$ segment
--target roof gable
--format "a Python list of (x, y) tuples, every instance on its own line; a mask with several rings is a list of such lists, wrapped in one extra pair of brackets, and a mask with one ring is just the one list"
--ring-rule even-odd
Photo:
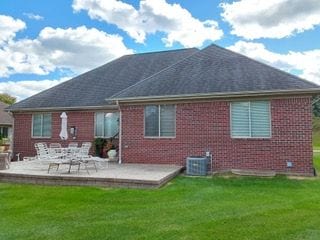
[(191, 47), (191, 49), (186, 49), (147, 53), (126, 55), (95, 69), (78, 76), (70, 80), (37, 94), (11, 106), (9, 110), (45, 108), (64, 108), (98, 106), (107, 105), (105, 99), (143, 79), (144, 79), (186, 57), (199, 50)]

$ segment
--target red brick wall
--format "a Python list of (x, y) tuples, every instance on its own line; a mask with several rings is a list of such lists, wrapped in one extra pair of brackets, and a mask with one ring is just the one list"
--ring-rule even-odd
[(59, 136), (61, 128), (61, 117), (60, 119), (61, 112), (53, 112), (52, 115), (52, 138), (31, 138), (32, 120), (32, 113), (18, 113), (14, 114), (14, 146), (13, 144), (14, 153), (21, 153), (21, 158), (25, 156), (35, 156), (36, 152), (34, 147), (34, 143), (39, 142), (44, 142), (48, 143), (54, 142), (58, 142), (62, 144), (62, 146), (67, 146), (69, 142), (79, 142), (79, 144), (86, 141), (92, 142), (94, 139), (94, 112), (66, 112), (68, 117), (68, 131), (71, 126), (77, 126), (77, 137), (75, 140), (71, 138), (70, 133), (67, 141), (62, 141)]
[[(214, 157), (214, 163), (213, 167), (215, 171), (221, 171), (233, 169), (244, 169), (273, 170), (284, 173), (295, 173), (309, 175), (313, 174), (312, 153), (312, 146), (311, 101), (309, 96), (304, 98), (276, 99), (271, 99), (272, 138), (268, 139), (231, 139), (230, 134), (230, 116), (229, 101), (214, 101), (203, 103), (189, 103), (177, 104), (176, 111), (176, 137), (168, 139), (152, 139), (144, 138), (144, 107), (140, 105), (132, 106), (122, 106), (122, 162), (169, 164), (185, 165), (186, 157), (192, 155), (203, 155), (208, 150), (212, 152)], [(287, 161), (291, 161), (293, 165), (292, 169), (287, 168)]]
[[(279, 99), (271, 99), (272, 135), (271, 139), (231, 139), (230, 134), (230, 116), (229, 101), (214, 101), (203, 103), (184, 103), (177, 104), (176, 113), (176, 137), (167, 139), (152, 139), (144, 138), (144, 107), (140, 105), (134, 106), (122, 106), (122, 162), (149, 163), (163, 164), (168, 163), (184, 165), (186, 157), (192, 155), (202, 155), (208, 150), (214, 154), (214, 170), (221, 171), (233, 169), (247, 169), (274, 170), (278, 172), (288, 172), (304, 174), (312, 174), (313, 170), (312, 159), (312, 146), (311, 101), (309, 97), (303, 98)], [(14, 113), (14, 153), (21, 153), (21, 157), (35, 155), (34, 142), (60, 142), (65, 146), (71, 141), (81, 142), (94, 140), (94, 112), (67, 112), (68, 118), (68, 127), (76, 125), (78, 132), (76, 141), (69, 138), (66, 142), (61, 141), (59, 137), (61, 121), (60, 116), (61, 112), (52, 113), (52, 138), (31, 138), (32, 113)], [(293, 168), (289, 169), (285, 166), (287, 161), (293, 161)]]

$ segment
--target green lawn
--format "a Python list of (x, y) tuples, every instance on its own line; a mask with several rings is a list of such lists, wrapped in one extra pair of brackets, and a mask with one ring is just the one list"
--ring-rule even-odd
[(313, 134), (312, 138), (313, 142), (313, 148), (315, 149), (319, 149), (320, 151), (320, 118), (318, 117), (313, 117), (313, 123), (312, 121), (313, 129)]
[(315, 149), (320, 150), (320, 132), (313, 132), (313, 137), (312, 135), (313, 141), (313, 149)]
[[(87, 187), (61, 187), (9, 184), (0, 183), (0, 240), (16, 239), (124, 239), (298, 239), (320, 239), (320, 178), (301, 180), (290, 180), (285, 177), (267, 178), (236, 177), (230, 178), (217, 177), (200, 178), (178, 177), (168, 185), (160, 189), (154, 190), (119, 189), (110, 189)], [(316, 166), (320, 169), (320, 154), (315, 157)]]

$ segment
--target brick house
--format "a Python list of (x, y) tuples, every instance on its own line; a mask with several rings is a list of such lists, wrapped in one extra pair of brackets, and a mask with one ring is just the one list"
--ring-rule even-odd
[(20, 152), (22, 156), (35, 156), (34, 143), (39, 141), (52, 142), (61, 142), (59, 136), (61, 120), (59, 115), (65, 111), (68, 116), (68, 127), (77, 129), (75, 139), (70, 138), (62, 144), (71, 141), (92, 141), (97, 137), (109, 138), (119, 131), (119, 161), (126, 163), (185, 164), (186, 157), (192, 155), (204, 155), (205, 151), (213, 152), (213, 171), (228, 171), (232, 169), (255, 170), (270, 170), (286, 174), (313, 175), (312, 151), (311, 96), (320, 92), (320, 86), (215, 45), (199, 50), (194, 48), (169, 51), (128, 55), (119, 58), (102, 66), (22, 101), (8, 108), (14, 115), (14, 152)]

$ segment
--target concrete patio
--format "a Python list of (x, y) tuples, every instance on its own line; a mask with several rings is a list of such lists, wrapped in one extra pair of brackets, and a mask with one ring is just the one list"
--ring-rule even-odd
[(145, 188), (156, 188), (161, 187), (181, 172), (182, 166), (168, 165), (142, 164), (128, 164), (108, 163), (100, 164), (97, 173), (94, 168), (88, 168), (89, 173), (82, 167), (78, 173), (76, 166), (69, 174), (68, 171), (68, 166), (62, 165), (57, 172), (54, 168), (47, 172), (48, 167), (48, 163), (33, 161), (27, 162), (12, 162), (9, 169), (4, 170), (0, 170), (0, 181), (5, 182), (27, 183), (51, 185), (68, 185), (91, 186), (116, 187)]

